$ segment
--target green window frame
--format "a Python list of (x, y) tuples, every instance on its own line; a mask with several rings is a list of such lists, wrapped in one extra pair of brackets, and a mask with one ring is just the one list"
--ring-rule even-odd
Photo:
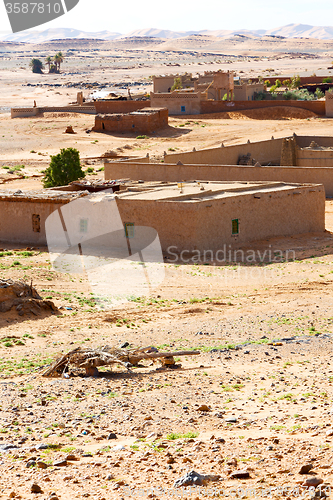
[(124, 224), (125, 236), (125, 237), (130, 239), (135, 237), (135, 224), (131, 222), (127, 222)]
[(238, 235), (239, 233), (239, 219), (232, 219), (232, 235)]
[(80, 218), (79, 229), (80, 233), (87, 233), (88, 231), (88, 219), (82, 218), (81, 220)]

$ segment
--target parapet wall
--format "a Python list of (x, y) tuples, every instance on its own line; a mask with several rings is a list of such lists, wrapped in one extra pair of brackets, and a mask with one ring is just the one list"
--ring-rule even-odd
[(272, 139), (265, 141), (261, 141), (215, 148), (190, 152), (168, 154), (164, 157), (165, 163), (176, 163), (180, 161), (185, 164), (202, 164), (237, 165), (240, 156), (250, 153), (252, 158), (261, 163), (266, 163), (270, 162), (276, 164), (280, 164), (280, 158), (283, 138), (280, 139)]
[(104, 114), (125, 113), (129, 113), (146, 107), (150, 107), (150, 101), (148, 100), (143, 101), (125, 100), (103, 100), (101, 101), (95, 101), (94, 103), (97, 114)]
[(134, 162), (130, 163), (112, 162), (114, 163), (105, 163), (105, 168), (104, 172), (106, 180), (112, 179), (127, 178), (134, 180), (176, 182), (200, 180), (215, 181), (278, 181), (292, 183), (319, 183), (324, 185), (327, 197), (333, 197), (333, 168), (329, 167), (308, 167), (276, 166), (264, 166), (260, 167), (229, 165), (200, 165), (196, 164), (184, 165), (179, 165), (163, 163), (159, 164), (138, 163)]

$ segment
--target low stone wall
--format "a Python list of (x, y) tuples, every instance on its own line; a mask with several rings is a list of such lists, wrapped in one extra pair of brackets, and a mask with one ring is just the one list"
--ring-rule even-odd
[(49, 112), (64, 112), (75, 113), (92, 114), (96, 114), (95, 106), (83, 105), (85, 106), (62, 106), (48, 107), (50, 106), (42, 107), (20, 108), (11, 108), (11, 118), (26, 117), (30, 117)]
[(11, 118), (26, 117), (36, 116), (36, 115), (40, 113), (39, 108), (33, 107), (29, 108), (11, 108)]
[(261, 167), (226, 165), (180, 165), (161, 163), (160, 164), (112, 162), (114, 163), (105, 163), (104, 175), (106, 180), (112, 179), (127, 178), (133, 180), (177, 182), (197, 180), (218, 181), (278, 181), (294, 183), (319, 183), (324, 185), (325, 191), (327, 197), (333, 197), (333, 168), (329, 167), (301, 167), (267, 166)]
[(48, 107), (42, 107), (38, 108), (42, 113), (53, 112), (66, 112), (75, 113), (92, 114), (96, 114), (96, 110), (94, 105), (90, 106), (83, 105), (85, 106), (70, 106)]
[(200, 110), (201, 114), (206, 114), (224, 112), (248, 110), (249, 109), (258, 109), (281, 106), (285, 106), (305, 109), (313, 112), (321, 116), (325, 116), (325, 101), (296, 101), (288, 100), (256, 101), (236, 101), (232, 102), (222, 101), (212, 101), (208, 100), (206, 101), (201, 101)]

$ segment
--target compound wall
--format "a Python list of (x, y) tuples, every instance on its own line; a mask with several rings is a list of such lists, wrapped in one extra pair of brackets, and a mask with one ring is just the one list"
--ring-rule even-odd
[(257, 101), (236, 101), (232, 102), (222, 101), (212, 101), (209, 100), (205, 101), (201, 101), (201, 114), (206, 114), (230, 111), (240, 111), (250, 109), (259, 109), (280, 106), (285, 106), (306, 109), (315, 113), (321, 116), (325, 116), (325, 101), (293, 101), (289, 100)]
[(324, 185), (325, 191), (327, 197), (333, 197), (333, 168), (327, 167), (302, 167), (264, 166), (260, 167), (248, 166), (226, 165), (200, 165), (196, 164), (188, 165), (136, 163), (112, 162), (114, 163), (105, 163), (105, 180), (113, 179), (128, 178), (132, 180), (157, 181), (169, 182), (196, 181), (200, 180), (213, 181), (278, 181), (292, 183), (319, 183)]

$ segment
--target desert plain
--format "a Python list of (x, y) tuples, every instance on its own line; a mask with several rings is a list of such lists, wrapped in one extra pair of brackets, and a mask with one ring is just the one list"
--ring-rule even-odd
[[(22, 247), (3, 241), (0, 245), (0, 278), (31, 282), (45, 300), (52, 300), (58, 309), (57, 314), (19, 315), (16, 310), (0, 314), (0, 498), (70, 500), (76, 498), (106, 499), (165, 498), (201, 499), (212, 498), (329, 498), (333, 482), (333, 368), (331, 359), (333, 332), (333, 201), (326, 200), (326, 232), (260, 241), (250, 247), (259, 255), (256, 263), (165, 261), (165, 281), (150, 295), (134, 299), (118, 308), (98, 310), (86, 275), (64, 274), (52, 269), (47, 248)], [(91, 131), (95, 116), (64, 113), (56, 113), (34, 118), (10, 119), (10, 106), (61, 105), (76, 101), (76, 92), (82, 89), (86, 99), (92, 91), (131, 91), (132, 95), (149, 93), (153, 74), (229, 69), (247, 76), (310, 74), (329, 75), (333, 54), (333, 42), (313, 40), (215, 40), (211, 36), (183, 41), (132, 40), (127, 42), (55, 41), (37, 45), (0, 43), (0, 187), (25, 190), (42, 188), (43, 171), (49, 164), (50, 156), (65, 147), (77, 147), (90, 179), (103, 178), (103, 162), (97, 158), (109, 149), (124, 154), (162, 159), (164, 151), (184, 151), (252, 140), (296, 134), (333, 135), (333, 121), (307, 113), (295, 116), (286, 110), (279, 116), (234, 113), (170, 118), (168, 128), (142, 140), (131, 134), (99, 134)], [(85, 377), (83, 372), (73, 371), (68, 378), (44, 378), (41, 373), (57, 358), (75, 347), (126, 346), (153, 346), (163, 351), (198, 350), (200, 355), (177, 359), (178, 368), (170, 369), (149, 362), (129, 371), (118, 365), (113, 370), (101, 369), (99, 377)], [(43, 57), (61, 50), (65, 58), (60, 75), (33, 75), (28, 67), (31, 57)], [(192, 470), (202, 476), (197, 485), (179, 481)], [(63, 134), (67, 126), (72, 125), (76, 135)]]

